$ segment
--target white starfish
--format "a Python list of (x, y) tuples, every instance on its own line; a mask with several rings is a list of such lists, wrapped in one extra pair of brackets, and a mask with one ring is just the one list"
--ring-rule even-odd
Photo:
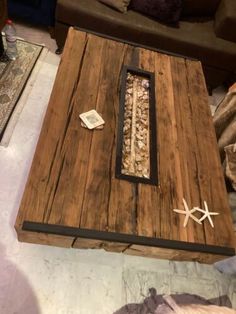
[(183, 202), (185, 210), (174, 209), (172, 210), (180, 214), (185, 214), (186, 216), (184, 222), (183, 227), (186, 227), (188, 222), (189, 218), (191, 218), (195, 221), (200, 224), (202, 224), (200, 220), (193, 215), (192, 214), (198, 209), (194, 208), (193, 208), (190, 210), (185, 199), (183, 197)]
[(200, 219), (199, 221), (201, 222), (207, 218), (208, 218), (209, 221), (213, 229), (214, 227), (214, 226), (211, 216), (215, 215), (219, 215), (219, 213), (215, 212), (209, 212), (208, 206), (206, 201), (204, 201), (204, 204), (205, 210), (201, 209), (202, 208), (195, 207), (196, 211), (198, 211), (204, 214)]

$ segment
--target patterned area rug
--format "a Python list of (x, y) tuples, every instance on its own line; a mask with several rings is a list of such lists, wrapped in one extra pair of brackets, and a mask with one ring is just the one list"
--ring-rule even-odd
[(18, 54), (18, 58), (14, 61), (0, 62), (0, 139), (1, 139), (6, 128), (8, 122), (16, 106), (18, 100), (21, 94), (39, 56), (43, 48), (42, 46), (34, 44), (20, 40), (18, 40), (17, 43)]

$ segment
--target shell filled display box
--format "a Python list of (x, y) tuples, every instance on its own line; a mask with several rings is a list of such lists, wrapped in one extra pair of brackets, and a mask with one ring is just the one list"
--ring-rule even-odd
[(208, 101), (208, 97), (200, 62), (182, 57), (161, 53), (74, 29), (70, 29), (34, 157), (15, 225), (19, 240), (29, 242), (77, 248), (103, 248), (110, 251), (180, 260), (193, 260), (210, 263), (234, 254), (234, 243), (233, 226)]

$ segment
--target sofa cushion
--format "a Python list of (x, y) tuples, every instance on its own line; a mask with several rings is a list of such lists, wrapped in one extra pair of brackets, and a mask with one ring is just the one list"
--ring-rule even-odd
[(215, 16), (215, 32), (218, 37), (234, 42), (236, 42), (236, 0), (222, 0), (218, 9)]
[(182, 0), (131, 0), (130, 7), (132, 9), (141, 13), (146, 14), (166, 23), (175, 23), (179, 21), (182, 5)]
[(127, 14), (122, 14), (106, 6), (95, 0), (58, 0), (57, 5), (56, 20), (61, 23), (78, 27), (130, 41), (140, 44), (149, 46), (158, 49), (181, 54), (201, 60), (204, 64), (226, 70), (236, 70), (236, 44), (216, 37), (214, 32), (213, 21), (201, 23), (192, 23), (185, 21), (179, 21), (179, 28), (170, 27), (132, 10), (128, 10)]
[(214, 15), (221, 0), (183, 0), (183, 6), (182, 15), (185, 16), (189, 17), (194, 16), (214, 16)]
[(98, 0), (101, 2), (105, 4), (110, 6), (110, 7), (114, 8), (119, 11), (123, 13), (127, 12), (127, 8), (130, 2), (130, 0)]

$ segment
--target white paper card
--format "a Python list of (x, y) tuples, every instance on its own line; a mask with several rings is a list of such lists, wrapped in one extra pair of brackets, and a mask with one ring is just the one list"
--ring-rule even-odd
[(102, 118), (96, 111), (97, 110), (90, 110), (90, 111), (83, 113), (79, 115), (80, 118), (89, 129), (93, 129), (101, 125), (105, 124), (105, 122)]

